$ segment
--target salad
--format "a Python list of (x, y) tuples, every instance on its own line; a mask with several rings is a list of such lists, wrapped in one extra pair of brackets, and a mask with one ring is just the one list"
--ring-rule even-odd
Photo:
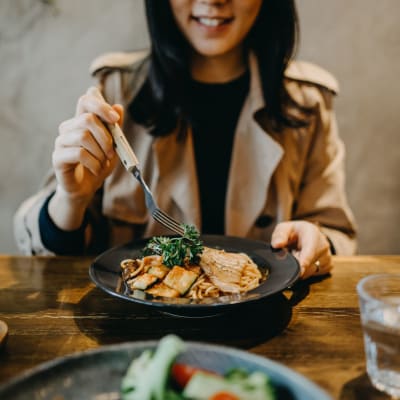
[(156, 349), (143, 351), (140, 356), (134, 359), (129, 366), (121, 384), (121, 400), (275, 400), (274, 391), (267, 375), (258, 371), (249, 373), (240, 369), (233, 369), (222, 375), (190, 365), (175, 362), (177, 356), (185, 350), (185, 343), (178, 337), (174, 335), (168, 335), (161, 339)]

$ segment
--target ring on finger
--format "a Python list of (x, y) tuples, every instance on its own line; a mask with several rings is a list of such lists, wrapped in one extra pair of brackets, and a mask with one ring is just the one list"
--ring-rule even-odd
[(318, 260), (314, 262), (315, 269), (315, 273), (319, 273), (320, 271), (321, 264), (319, 260)]

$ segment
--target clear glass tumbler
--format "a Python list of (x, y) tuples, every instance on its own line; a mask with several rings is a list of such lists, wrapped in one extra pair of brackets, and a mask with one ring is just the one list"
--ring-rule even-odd
[(400, 274), (379, 274), (365, 277), (357, 284), (357, 290), (359, 298), (361, 323), (363, 328), (367, 371), (373, 385), (378, 389), (385, 392), (395, 398), (400, 398)]

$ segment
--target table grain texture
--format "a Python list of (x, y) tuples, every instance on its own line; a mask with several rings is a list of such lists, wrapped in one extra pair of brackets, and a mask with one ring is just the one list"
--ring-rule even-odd
[(400, 273), (400, 256), (368, 256), (334, 257), (334, 268), (332, 274), (323, 278), (300, 281), (291, 289), (250, 307), (240, 308), (233, 313), (221, 316), (198, 319), (191, 319), (169, 316), (153, 309), (114, 297), (97, 288), (90, 280), (88, 272), (92, 259), (87, 257), (32, 257), (0, 255), (0, 319), (6, 322), (9, 328), (8, 340), (0, 352), (0, 384), (41, 363), (59, 357), (108, 344), (139, 340), (158, 339), (168, 333), (174, 333), (187, 340), (222, 344), (246, 350), (282, 363), (309, 378), (328, 392), (334, 399), (351, 400), (388, 399), (389, 397), (373, 389), (365, 372), (365, 361), (356, 285), (362, 277), (375, 273)]

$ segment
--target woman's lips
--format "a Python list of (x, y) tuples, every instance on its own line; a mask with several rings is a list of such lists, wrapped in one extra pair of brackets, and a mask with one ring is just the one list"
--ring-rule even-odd
[(199, 24), (205, 27), (210, 28), (216, 28), (221, 26), (226, 25), (231, 22), (232, 22), (233, 18), (217, 17), (197, 16), (192, 16), (193, 19)]

